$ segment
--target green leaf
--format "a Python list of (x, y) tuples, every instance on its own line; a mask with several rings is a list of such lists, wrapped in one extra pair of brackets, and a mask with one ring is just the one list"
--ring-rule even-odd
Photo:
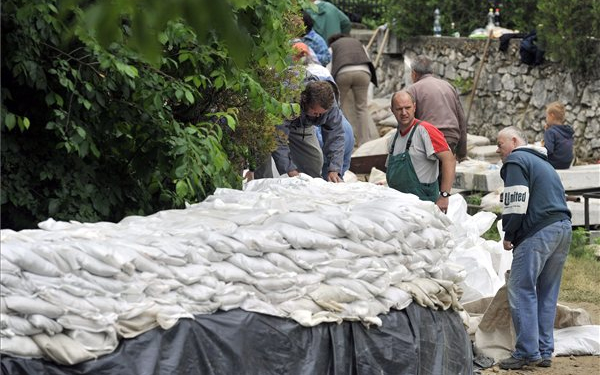
[(100, 156), (100, 152), (96, 146), (95, 143), (90, 143), (90, 149), (93, 155), (97, 158), (101, 157)]
[(185, 181), (186, 180), (179, 180), (176, 184), (176, 193), (179, 197), (183, 198), (187, 196), (188, 192), (188, 187)]
[(178, 178), (182, 178), (185, 176), (187, 168), (186, 165), (179, 165), (175, 170), (175, 177)]
[(190, 58), (190, 54), (188, 53), (181, 53), (178, 58), (179, 62), (183, 62), (188, 60)]
[(46, 95), (45, 98), (46, 105), (50, 106), (57, 102), (56, 101), (54, 93), (51, 92)]
[(82, 139), (85, 139), (87, 134), (85, 130), (81, 127), (75, 127), (76, 131)]
[(5, 117), (5, 118), (4, 122), (6, 127), (10, 130), (11, 130), (15, 127), (16, 123), (16, 118), (14, 114), (10, 113), (8, 113)]
[(193, 94), (190, 91), (186, 90), (185, 92), (185, 96), (189, 103), (189, 104), (193, 104), (195, 101)]
[(235, 130), (236, 126), (236, 121), (234, 117), (228, 114), (224, 114), (225, 118), (226, 118), (228, 127), (232, 129), (233, 130)]
[(58, 94), (53, 94), (55, 95), (55, 99), (57, 104), (62, 107), (64, 103), (63, 98)]
[(29, 129), (30, 125), (30, 121), (27, 117), (23, 117), (23, 128), (25, 129)]
[(287, 103), (283, 103), (282, 106), (282, 112), (285, 117), (288, 118), (292, 116), (292, 108), (291, 104)]
[(161, 44), (164, 45), (168, 42), (168, 35), (165, 33), (163, 32), (159, 34), (158, 39)]

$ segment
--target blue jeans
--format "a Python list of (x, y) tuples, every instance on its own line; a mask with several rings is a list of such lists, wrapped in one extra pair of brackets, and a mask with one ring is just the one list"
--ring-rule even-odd
[(507, 287), (509, 304), (516, 335), (516, 345), (512, 356), (518, 359), (536, 360), (542, 358), (551, 358), (554, 349), (553, 330), (562, 271), (570, 246), (572, 231), (570, 220), (563, 220), (547, 226), (540, 230), (532, 236), (526, 239), (513, 250), (513, 259)]

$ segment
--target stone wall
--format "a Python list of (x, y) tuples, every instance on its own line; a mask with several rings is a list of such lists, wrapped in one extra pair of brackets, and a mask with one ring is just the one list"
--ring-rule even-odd
[[(520, 38), (511, 40), (507, 52), (499, 51), (499, 40), (492, 40), (489, 45), (488, 53), (481, 71), (470, 111), (468, 104), (472, 87), (467, 84), (469, 80), (473, 81), (480, 66), (487, 40), (444, 37), (417, 37), (401, 42), (392, 37), (385, 48), (377, 71), (380, 84), (374, 91), (375, 97), (386, 97), (410, 84), (410, 70), (407, 65), (408, 60), (419, 54), (428, 55), (434, 62), (434, 73), (460, 87), (459, 82), (467, 83), (461, 96), (464, 105), (465, 113), (469, 112), (468, 130), (470, 134), (486, 136), (493, 142), (499, 129), (509, 125), (515, 125), (523, 129), (531, 142), (543, 139), (543, 128), (545, 120), (545, 104), (559, 99), (565, 105), (567, 123), (573, 126), (575, 131), (575, 153), (579, 161), (590, 162), (600, 160), (600, 79), (573, 73), (552, 62), (533, 67), (520, 62), (519, 51)], [(377, 43), (373, 43), (372, 56), (376, 56), (379, 49)]]

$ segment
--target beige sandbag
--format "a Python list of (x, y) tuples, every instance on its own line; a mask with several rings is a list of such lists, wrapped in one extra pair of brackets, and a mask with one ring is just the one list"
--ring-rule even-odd
[(58, 333), (58, 334), (51, 336), (44, 334), (38, 334), (31, 337), (41, 350), (44, 356), (59, 364), (70, 365), (97, 358), (97, 356), (87, 350), (78, 342), (63, 333)]

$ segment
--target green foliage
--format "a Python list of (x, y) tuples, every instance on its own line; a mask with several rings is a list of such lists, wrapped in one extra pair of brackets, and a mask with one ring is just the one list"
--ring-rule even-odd
[[(578, 258), (593, 260), (595, 261), (594, 246), (590, 246), (590, 233), (583, 228), (579, 227), (574, 230), (573, 229), (571, 245), (569, 251), (569, 255)], [(599, 242), (597, 238), (594, 243), (598, 244)]]
[(297, 35), (300, 22), (296, 0), (224, 0), (217, 5), (207, 1), (158, 2), (153, 0), (102, 2), (43, 0), (9, 0), (2, 3), (2, 48), (12, 52), (2, 54), (2, 88), (1, 127), (2, 175), (1, 188), (2, 227), (15, 229), (30, 228), (49, 217), (59, 220), (97, 221), (102, 220), (117, 221), (127, 215), (152, 213), (162, 209), (183, 207), (186, 202), (199, 202), (219, 187), (241, 187), (241, 171), (249, 159), (263, 157), (274, 148), (274, 127), (289, 111), (289, 104), (297, 90), (283, 86), (290, 35)]
[[(487, 15), (490, 8), (494, 6), (495, 1), (458, 0), (446, 1), (428, 0), (420, 2), (405, 0), (388, 0), (387, 21), (396, 35), (402, 38), (418, 35), (432, 35), (432, 31), (435, 9), (440, 8), (442, 35), (451, 35), (452, 23), (461, 36), (469, 36), (474, 29), (485, 28), (487, 24)], [(534, 29), (532, 14), (535, 14), (537, 0), (504, 0), (500, 9), (501, 19), (501, 26), (509, 29), (527, 31)]]
[(485, 240), (499, 241), (501, 240), (497, 225), (498, 220), (495, 220), (493, 224), (482, 236)]
[(456, 0), (450, 1), (426, 0), (418, 2), (407, 0), (388, 0), (386, 19), (395, 35), (402, 39), (413, 36), (420, 35), (433, 35), (434, 9), (440, 8), (440, 21), (442, 28), (442, 35), (450, 35), (451, 31), (451, 24), (454, 23), (455, 29), (463, 36), (468, 36), (475, 28), (485, 28), (487, 20), (486, 18), (490, 5), (486, 2), (471, 0)]
[(535, 18), (539, 25), (538, 34), (540, 41), (548, 56), (578, 71), (588, 74), (594, 74), (599, 77), (598, 68), (600, 64), (600, 2), (596, 0), (538, 0), (538, 11)]
[[(546, 56), (584, 74), (597, 73), (600, 62), (600, 0), (503, 0), (500, 10), (501, 20), (500, 26), (514, 31), (529, 32), (536, 29), (540, 44), (546, 51)], [(488, 10), (494, 6), (494, 1), (456, 0), (448, 1), (426, 0), (418, 2), (407, 0), (387, 0), (387, 11), (385, 18), (395, 35), (401, 39), (419, 35), (432, 35), (435, 8), (440, 8), (441, 17), (442, 35), (450, 35), (452, 22), (461, 36), (468, 36), (476, 28), (486, 28)]]
[(456, 88), (460, 95), (463, 95), (468, 94), (472, 91), (473, 85), (473, 77), (468, 77), (470, 78), (465, 79), (459, 76), (451, 82), (455, 88)]

